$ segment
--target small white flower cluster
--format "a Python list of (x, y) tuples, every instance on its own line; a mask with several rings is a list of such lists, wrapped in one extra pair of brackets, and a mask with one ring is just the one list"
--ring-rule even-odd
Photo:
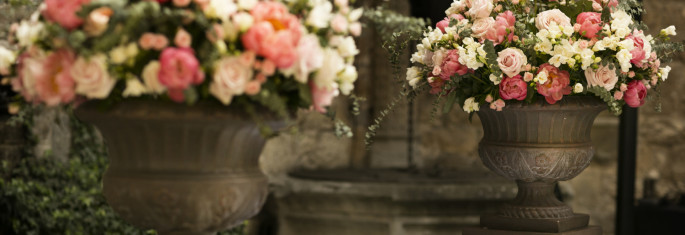
[(463, 110), (468, 113), (476, 112), (479, 111), (480, 105), (475, 99), (474, 97), (469, 97), (471, 98), (466, 99), (463, 106)]
[(465, 65), (470, 69), (476, 70), (484, 66), (485, 59), (487, 54), (484, 49), (484, 45), (477, 42), (472, 38), (469, 37), (464, 39), (462, 43), (465, 47), (460, 46), (457, 48), (459, 51), (459, 62)]

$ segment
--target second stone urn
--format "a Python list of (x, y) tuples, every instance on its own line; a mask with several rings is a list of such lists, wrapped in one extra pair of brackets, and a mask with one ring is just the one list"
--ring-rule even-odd
[[(257, 124), (243, 111), (214, 104), (202, 103), (191, 106), (153, 101), (125, 101), (107, 109), (100, 109), (97, 102), (87, 102), (75, 110), (78, 118), (94, 125), (102, 134), (109, 152), (110, 163), (103, 177), (103, 193), (108, 203), (116, 213), (136, 227), (144, 229), (155, 229), (161, 235), (181, 234), (188, 235), (209, 235), (236, 226), (259, 212), (268, 194), (267, 180), (260, 170), (258, 162), (265, 140), (259, 132)], [(273, 127), (280, 126), (283, 122), (267, 121)]]
[(591, 128), (597, 115), (607, 107), (596, 97), (564, 97), (564, 99), (552, 105), (540, 99), (530, 104), (519, 102), (511, 102), (500, 112), (484, 107), (478, 113), (484, 129), (484, 136), (479, 146), (479, 154), (485, 166), (500, 175), (517, 182), (518, 186), (518, 193), (515, 199), (501, 208), (497, 215), (485, 215), (481, 217), (481, 228), (476, 231), (466, 231), (465, 234), (528, 234), (533, 231), (537, 234), (601, 234), (600, 227), (588, 227), (589, 215), (575, 214), (571, 208), (556, 198), (554, 194), (555, 182), (572, 179), (588, 167), (594, 154), (594, 149), (591, 142)]

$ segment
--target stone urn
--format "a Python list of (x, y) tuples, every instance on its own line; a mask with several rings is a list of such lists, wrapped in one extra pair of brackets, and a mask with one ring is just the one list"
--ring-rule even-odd
[(578, 96), (569, 96), (551, 106), (542, 98), (530, 104), (510, 102), (500, 113), (487, 107), (482, 107), (478, 113), (483, 126), (484, 136), (479, 146), (479, 154), (484, 165), (498, 174), (516, 182), (518, 186), (517, 198), (503, 206), (497, 214), (481, 216), (481, 228), (469, 230), (464, 234), (532, 234), (586, 234), (601, 235), (601, 228), (594, 226), (588, 226), (589, 216), (574, 213), (572, 209), (554, 196), (554, 188), (557, 181), (570, 180), (582, 172), (591, 162), (594, 152), (590, 137), (592, 125), (597, 115), (606, 108), (606, 104), (594, 97)]
[[(159, 234), (212, 234), (236, 226), (259, 212), (268, 193), (267, 180), (259, 168), (258, 160), (265, 142), (253, 120), (241, 110), (232, 109), (216, 104), (200, 104), (192, 106), (152, 101), (125, 101), (112, 107), (100, 108), (98, 102), (86, 102), (75, 111), (78, 118), (95, 126), (102, 134), (108, 148), (110, 163), (103, 177), (103, 193), (109, 205), (124, 219), (140, 229), (156, 229)], [(269, 123), (275, 125), (280, 122)]]

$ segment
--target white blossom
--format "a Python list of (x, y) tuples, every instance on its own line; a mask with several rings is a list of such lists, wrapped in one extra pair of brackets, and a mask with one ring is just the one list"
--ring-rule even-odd
[(670, 66), (666, 66), (666, 67), (660, 69), (660, 73), (661, 75), (662, 81), (664, 81), (668, 78), (669, 74), (672, 69)]
[(479, 111), (479, 107), (480, 107), (479, 103), (475, 102), (475, 98), (473, 97), (469, 97), (471, 98), (466, 99), (464, 104), (463, 106), (463, 110), (468, 113), (471, 113), (475, 111)]
[(580, 83), (576, 83), (573, 89), (573, 92), (576, 93), (582, 93), (584, 89), (583, 85)]

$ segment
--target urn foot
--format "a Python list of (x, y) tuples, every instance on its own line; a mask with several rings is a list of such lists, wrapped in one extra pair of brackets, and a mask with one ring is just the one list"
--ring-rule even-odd
[(524, 232), (512, 231), (500, 230), (484, 228), (465, 228), (463, 231), (463, 235), (602, 235), (602, 229), (598, 226), (591, 226), (583, 228), (564, 232), (555, 233), (535, 232)]

